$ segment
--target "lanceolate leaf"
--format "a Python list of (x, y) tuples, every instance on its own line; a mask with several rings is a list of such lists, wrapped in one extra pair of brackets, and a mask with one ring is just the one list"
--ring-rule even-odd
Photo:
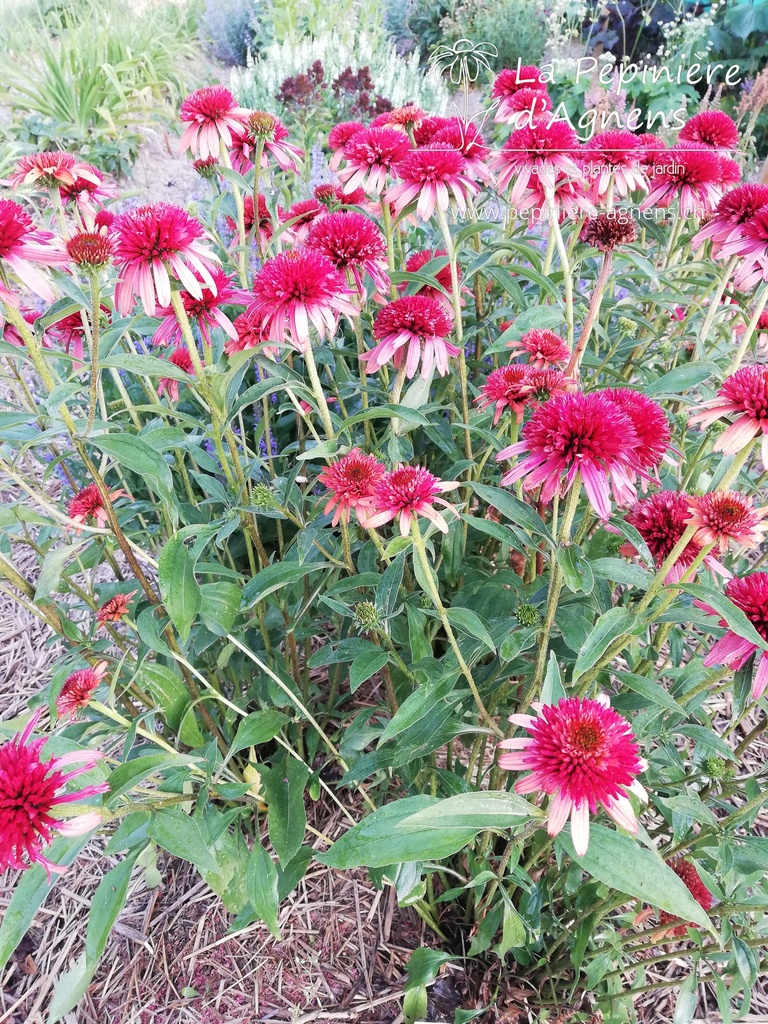
[(202, 595), (200, 587), (195, 578), (192, 561), (182, 539), (175, 537), (168, 541), (160, 555), (159, 564), (159, 576), (162, 599), (172, 621), (178, 630), (183, 642), (187, 641), (192, 625), (202, 605)]

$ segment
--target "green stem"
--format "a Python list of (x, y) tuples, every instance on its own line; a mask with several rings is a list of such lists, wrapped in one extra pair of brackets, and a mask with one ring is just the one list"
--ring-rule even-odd
[(94, 424), (99, 388), (99, 360), (100, 306), (100, 297), (98, 275), (96, 271), (91, 271), (89, 275), (90, 279), (91, 314), (91, 364), (89, 398), (89, 409), (87, 423), (84, 436), (89, 436)]
[(739, 369), (756, 328), (758, 322), (768, 302), (768, 283), (763, 288), (761, 292), (756, 305), (736, 354), (729, 369), (729, 375), (733, 374)]

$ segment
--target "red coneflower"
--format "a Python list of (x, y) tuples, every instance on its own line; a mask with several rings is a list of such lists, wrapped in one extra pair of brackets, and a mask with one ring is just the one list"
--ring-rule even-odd
[(719, 159), (720, 174), (717, 185), (718, 184), (722, 192), (740, 183), (742, 178), (741, 168), (735, 160), (720, 154)]
[(716, 544), (723, 553), (731, 541), (745, 547), (754, 547), (762, 542), (762, 534), (768, 527), (762, 520), (768, 513), (768, 507), (754, 508), (752, 498), (734, 491), (716, 491), (690, 498), (688, 524), (698, 529), (693, 539), (702, 546)]
[[(262, 248), (266, 246), (273, 234), (273, 226), (271, 217), (266, 204), (266, 200), (263, 194), (258, 195), (258, 227)], [(247, 234), (254, 228), (254, 204), (252, 194), (243, 196), (244, 218), (244, 227)], [(225, 221), (229, 230), (233, 233), (237, 231), (237, 225), (235, 219), (230, 216), (226, 216)]]
[(77, 716), (78, 711), (87, 706), (93, 694), (101, 683), (108, 668), (107, 661), (101, 661), (97, 665), (76, 671), (67, 677), (56, 700), (57, 716), (69, 718), (73, 722)]
[(219, 173), (219, 162), (218, 157), (213, 156), (203, 159), (198, 159), (193, 161), (192, 165), (193, 169), (199, 174), (201, 178), (211, 181), (217, 178)]
[(115, 288), (115, 302), (122, 316), (132, 311), (137, 296), (148, 316), (154, 316), (157, 306), (166, 307), (171, 305), (171, 286), (169, 268), (191, 295), (200, 300), (204, 285), (215, 292), (214, 272), (219, 259), (201, 240), (205, 235), (202, 225), (181, 208), (165, 203), (157, 203), (132, 210), (117, 216), (112, 226), (115, 240), (115, 262), (120, 273)]
[(437, 132), (451, 123), (452, 119), (438, 115), (426, 116), (414, 130), (414, 140), (417, 146), (422, 146), (432, 141)]
[(687, 217), (692, 215), (701, 216), (712, 211), (722, 197), (721, 178), (721, 166), (718, 154), (691, 143), (682, 142), (658, 157), (658, 161), (651, 174), (651, 190), (641, 206), (641, 210), (657, 207), (668, 207), (675, 198), (679, 199), (680, 216)]
[(180, 110), (180, 120), (186, 125), (179, 142), (180, 153), (191, 149), (193, 155), (203, 158), (219, 157), (221, 140), (228, 147), (232, 145), (233, 137), (241, 128), (248, 113), (246, 109), (239, 107), (232, 93), (222, 85), (213, 85), (198, 90), (189, 96), (182, 102)]
[(753, 183), (744, 183), (724, 195), (719, 202), (711, 219), (692, 239), (692, 247), (697, 248), (707, 239), (713, 239), (713, 254), (719, 255), (719, 248), (726, 242), (740, 242), (742, 238), (742, 226), (753, 218), (763, 207), (768, 205), (768, 185)]
[(363, 276), (368, 273), (377, 290), (384, 292), (389, 289), (390, 283), (387, 271), (387, 253), (385, 239), (377, 226), (369, 217), (355, 211), (339, 211), (329, 213), (313, 222), (307, 235), (306, 244), (308, 248), (315, 249), (324, 254), (340, 272), (351, 271), (360, 294), (364, 297)]
[(310, 343), (310, 323), (321, 338), (335, 334), (339, 314), (354, 316), (360, 313), (350, 301), (345, 280), (327, 257), (313, 249), (300, 249), (282, 253), (266, 261), (256, 277), (253, 286), (254, 295), (269, 326), (269, 337), (276, 342), (286, 342), (303, 351)]
[(492, 162), (498, 174), (497, 183), (499, 192), (504, 192), (514, 177), (515, 181), (508, 200), (512, 206), (517, 206), (533, 179), (544, 189), (554, 190), (558, 172), (567, 177), (574, 184), (582, 180), (581, 171), (574, 158), (579, 153), (579, 146), (575, 131), (568, 123), (553, 120), (546, 116), (537, 120), (530, 126), (526, 126), (513, 131)]
[(530, 375), (530, 367), (516, 362), (493, 370), (487, 377), (476, 400), (478, 407), (483, 410), (489, 407), (494, 406), (493, 424), (495, 427), (505, 409), (509, 409), (520, 422), (523, 416), (530, 392), (527, 387)]
[(447, 143), (433, 142), (427, 147), (410, 152), (395, 168), (402, 181), (386, 190), (385, 200), (392, 203), (398, 213), (417, 200), (416, 213), (425, 222), (433, 215), (436, 207), (445, 212), (453, 199), (461, 213), (466, 212), (467, 198), (478, 194), (480, 187), (466, 174), (466, 162), (461, 152)]
[[(189, 352), (185, 344), (175, 347), (168, 358), (168, 362), (189, 375), (195, 375), (194, 366)], [(158, 384), (158, 397), (162, 396), (165, 391), (168, 395), (169, 401), (174, 402), (178, 401), (179, 395), (179, 380), (167, 377), (160, 377)]]
[(565, 376), (563, 372), (554, 368), (539, 368), (528, 366), (528, 375), (524, 387), (527, 394), (527, 403), (532, 406), (548, 401), (553, 395), (571, 390), (577, 387), (577, 381), (573, 378)]
[(556, 493), (566, 494), (580, 472), (590, 504), (601, 519), (609, 519), (611, 487), (617, 502), (627, 503), (635, 499), (636, 493), (633, 481), (636, 472), (638, 437), (630, 418), (603, 393), (566, 393), (559, 394), (539, 407), (523, 428), (523, 440), (504, 449), (495, 457), (499, 462), (514, 456), (526, 455), (517, 465), (502, 477), (502, 484), (506, 486), (525, 477), (524, 488), (529, 491), (541, 486), (541, 501), (550, 502)]
[(768, 367), (754, 365), (742, 368), (727, 378), (719, 389), (716, 397), (700, 403), (703, 410), (690, 417), (689, 424), (699, 423), (705, 428), (722, 417), (731, 414), (739, 414), (715, 441), (714, 450), (735, 455), (762, 433), (762, 459), (764, 468), (768, 469)]
[[(441, 287), (433, 287), (416, 283), (416, 294), (420, 294), (437, 300), (443, 303), (448, 312), (452, 313), (451, 284), (451, 272), (446, 249), (425, 249), (414, 253), (407, 259), (405, 269), (408, 273), (419, 273), (432, 259), (444, 258), (444, 265), (438, 271), (432, 271), (432, 276)], [(398, 291), (404, 291), (408, 286), (414, 287), (412, 282), (402, 282), (397, 285)], [(459, 284), (461, 281), (461, 270), (457, 266), (457, 273)], [(465, 300), (461, 298), (461, 305), (465, 305)]]
[(335, 172), (343, 157), (344, 149), (353, 137), (365, 130), (365, 125), (358, 121), (350, 121), (340, 123), (331, 128), (328, 137), (328, 145), (332, 153), (329, 165), (331, 170)]
[[(732, 631), (723, 618), (718, 623), (727, 629), (725, 635), (714, 644), (704, 659), (703, 666), (724, 665), (736, 671), (742, 668), (755, 652), (760, 651), (752, 686), (752, 699), (759, 700), (768, 685), (768, 652)], [(725, 593), (729, 600), (744, 613), (762, 639), (768, 642), (768, 572), (754, 572), (742, 578), (732, 578), (726, 584)], [(694, 604), (712, 616), (720, 616), (718, 612), (706, 603), (695, 599)]]
[(381, 194), (386, 186), (388, 175), (394, 171), (395, 166), (401, 163), (412, 148), (411, 143), (407, 135), (400, 131), (390, 128), (367, 128), (353, 136), (344, 148), (343, 155), (347, 165), (336, 173), (343, 183), (344, 192), (349, 193), (362, 186), (368, 194)]
[(332, 526), (337, 526), (340, 519), (349, 524), (351, 511), (354, 511), (362, 523), (375, 507), (374, 494), (376, 486), (383, 478), (387, 468), (374, 457), (355, 448), (341, 458), (327, 467), (319, 474), (318, 481), (330, 492), (324, 510), (324, 515), (335, 509)]
[(412, 520), (418, 516), (424, 516), (444, 533), (448, 533), (448, 527), (443, 515), (433, 506), (437, 505), (456, 511), (452, 505), (438, 495), (460, 487), (459, 481), (442, 482), (421, 466), (399, 465), (382, 477), (375, 487), (374, 498), (374, 514), (365, 518), (364, 525), (371, 528), (376, 528), (397, 518), (401, 535), (406, 537), (410, 532)]
[(736, 124), (727, 114), (717, 110), (709, 110), (700, 112), (691, 117), (679, 132), (678, 139), (682, 142), (690, 142), (720, 150), (734, 151), (739, 145), (739, 133)]
[[(701, 880), (697, 870), (693, 864), (681, 857), (666, 861), (667, 866), (671, 868), (684, 883), (694, 898), (704, 911), (709, 911), (714, 905), (714, 897)], [(697, 927), (692, 923), (677, 923), (665, 931), (664, 936), (672, 938), (680, 938), (686, 935), (688, 927)], [(661, 910), (658, 919), (661, 925), (680, 921), (666, 911)]]
[(667, 148), (665, 143), (657, 136), (651, 133), (645, 133), (637, 136), (640, 147), (639, 156), (641, 164), (647, 168), (654, 166)]
[(619, 197), (624, 197), (630, 192), (637, 190), (648, 191), (648, 181), (641, 164), (642, 148), (637, 136), (626, 130), (609, 130), (597, 134), (591, 139), (583, 152), (583, 159), (593, 167), (595, 173), (591, 175), (593, 183), (592, 196), (595, 201), (603, 199), (607, 194), (612, 182), (614, 194)]
[(280, 223), (290, 225), (282, 231), (282, 235), (285, 241), (295, 246), (299, 246), (305, 243), (311, 225), (317, 219), (327, 215), (327, 207), (316, 199), (315, 197), (295, 202), (286, 212), (282, 208), (278, 208)]
[[(686, 530), (690, 517), (691, 496), (685, 492), (673, 491), (659, 491), (635, 504), (626, 517), (626, 522), (635, 528), (646, 543), (657, 567), (661, 566), (677, 544)], [(686, 546), (666, 576), (665, 583), (669, 584), (679, 582), (700, 552), (702, 545), (694, 538)], [(723, 567), (711, 556), (707, 556), (705, 563), (713, 572), (728, 575)], [(622, 545), (621, 552), (627, 555), (637, 554), (631, 545)]]
[[(85, 524), (89, 518), (95, 519), (97, 526), (104, 527), (108, 521), (106, 510), (96, 484), (89, 484), (73, 496), (70, 500), (67, 507), (68, 516), (71, 521), (80, 525)], [(121, 496), (127, 496), (125, 491), (119, 489), (108, 493), (111, 503)]]
[[(514, 69), (504, 69), (499, 73), (494, 81), (491, 92), (492, 99), (498, 101), (495, 122), (514, 123), (519, 112), (531, 109), (531, 102), (540, 101), (547, 96), (547, 86), (539, 69), (535, 66), (529, 65)], [(522, 99), (517, 95), (521, 92), (525, 94)]]
[(437, 143), (446, 143), (460, 152), (465, 160), (465, 172), (472, 177), (484, 182), (490, 181), (491, 175), (486, 165), (486, 161), (489, 155), (489, 150), (483, 139), (481, 132), (475, 125), (458, 118), (450, 118), (447, 124), (437, 130), (425, 148)]
[(630, 419), (638, 439), (638, 445), (635, 451), (635, 461), (641, 476), (647, 477), (648, 473), (654, 473), (667, 453), (671, 438), (671, 432), (666, 414), (660, 405), (641, 393), (627, 388), (605, 389), (602, 393), (618, 406)]
[(124, 616), (128, 615), (130, 603), (131, 599), (138, 593), (138, 589), (126, 594), (118, 594), (107, 600), (97, 611), (96, 616), (96, 620), (99, 625), (111, 622), (120, 622)]
[[(252, 349), (269, 340), (269, 318), (268, 311), (258, 303), (253, 303), (241, 314), (236, 318), (233, 324), (237, 337), (233, 339), (229, 339), (225, 342), (224, 351), (228, 355), (247, 349)], [(279, 350), (273, 346), (266, 346), (263, 350), (269, 357), (274, 357)]]
[(66, 243), (67, 252), (73, 262), (88, 269), (95, 270), (103, 268), (111, 261), (113, 253), (113, 244), (107, 235), (100, 232), (76, 232)]
[[(211, 345), (210, 331), (218, 326), (233, 340), (236, 336), (236, 332), (231, 321), (220, 308), (226, 304), (245, 305), (252, 301), (250, 293), (235, 286), (231, 277), (223, 272), (220, 268), (215, 268), (212, 274), (213, 287), (202, 287), (199, 297), (184, 290), (179, 291), (187, 316), (196, 324), (206, 344)], [(183, 345), (183, 332), (172, 306), (166, 306), (157, 310), (156, 315), (162, 320), (153, 338), (153, 344), (162, 346), (170, 344)]]
[[(61, 345), (65, 353), (73, 357), (73, 369), (78, 369), (83, 360), (86, 331), (83, 318), (86, 314), (84, 310), (77, 310), (49, 325), (47, 329), (47, 338), (56, 342)], [(100, 310), (102, 322), (109, 322), (111, 312), (107, 306), (101, 305)]]
[(101, 183), (102, 177), (91, 165), (78, 160), (70, 153), (59, 151), (50, 151), (24, 155), (18, 162), (13, 173), (8, 180), (8, 184), (15, 189), (21, 186), (30, 185), (40, 188), (48, 189), (74, 185), (78, 177), (88, 180), (96, 187)]
[(298, 173), (299, 168), (297, 162), (305, 156), (303, 150), (288, 142), (289, 133), (279, 118), (262, 111), (255, 111), (248, 116), (245, 128), (246, 136), (251, 148), (249, 152), (243, 147), (244, 156), (249, 159), (254, 155), (257, 142), (262, 140), (263, 144), (261, 167), (266, 169), (269, 165), (269, 155), (273, 158), (282, 171)]
[(326, 183), (316, 186), (312, 195), (330, 211), (336, 211), (339, 207), (361, 205), (367, 202), (367, 197), (363, 189), (358, 189), (346, 195), (340, 185)]
[(634, 219), (630, 211), (618, 208), (587, 218), (581, 233), (580, 239), (604, 253), (613, 252), (618, 246), (629, 244), (635, 241), (637, 236)]
[(631, 791), (645, 803), (648, 797), (636, 777), (647, 768), (647, 763), (639, 754), (638, 745), (629, 723), (612, 708), (606, 694), (594, 699), (573, 697), (561, 699), (556, 705), (531, 705), (538, 715), (512, 714), (508, 721), (529, 731), (531, 737), (503, 740), (498, 745), (513, 752), (500, 755), (498, 764), (504, 769), (532, 772), (515, 783), (515, 791), (521, 794), (543, 792), (549, 795), (548, 833), (552, 836), (559, 834), (570, 815), (572, 843), (578, 857), (586, 854), (589, 841), (589, 813), (597, 814), (599, 804), (619, 826), (635, 834), (639, 824), (626, 792)]
[(527, 364), (532, 367), (543, 369), (564, 364), (570, 358), (570, 351), (568, 347), (560, 337), (550, 330), (538, 329), (531, 329), (523, 334), (517, 341), (508, 342), (506, 347), (518, 354), (525, 354), (527, 358)]
[[(40, 755), (46, 740), (45, 736), (30, 742), (30, 738), (40, 716), (39, 710), (32, 716), (22, 732), (0, 746), (0, 869), (25, 870), (36, 862), (43, 866), (49, 879), (52, 872), (61, 873), (66, 869), (52, 863), (44, 856), (43, 846), (51, 843), (56, 834), (71, 836), (81, 835), (97, 827), (102, 817), (95, 811), (64, 820), (54, 817), (54, 810), (62, 805), (79, 801), (108, 791), (108, 783), (90, 785), (74, 792), (65, 792), (64, 787), (68, 781), (93, 768), (103, 756), (100, 752), (87, 750), (75, 751), (42, 762)], [(73, 765), (79, 766), (69, 771), (61, 771)]]
[(427, 115), (423, 110), (413, 103), (379, 114), (371, 123), (370, 128), (388, 127), (394, 128), (404, 132), (415, 131)]
[(449, 368), (448, 359), (459, 354), (460, 349), (446, 340), (452, 329), (452, 321), (443, 304), (424, 295), (412, 295), (399, 298), (387, 304), (376, 314), (373, 333), (378, 342), (375, 348), (360, 357), (367, 363), (367, 373), (375, 373), (386, 363), (392, 361), (398, 369), (405, 355), (406, 377), (413, 378), (421, 361), (421, 377), (427, 380), (435, 367), (440, 376), (446, 375)]
[[(54, 302), (55, 295), (48, 280), (33, 264), (38, 263), (47, 266), (64, 266), (69, 262), (69, 257), (61, 240), (50, 232), (36, 229), (31, 217), (17, 202), (0, 198), (0, 259), (16, 276), (24, 286), (48, 302)], [(5, 301), (13, 301), (18, 304), (4, 287), (1, 294)]]

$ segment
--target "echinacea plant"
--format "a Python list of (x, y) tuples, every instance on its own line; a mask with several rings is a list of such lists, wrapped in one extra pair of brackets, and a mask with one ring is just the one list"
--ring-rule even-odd
[(0, 725), (0, 867), (15, 890), (0, 926), (0, 961), (7, 961), (56, 875), (98, 834), (121, 859), (98, 886), (98, 920), (79, 965), (59, 978), (55, 1007), (67, 1015), (101, 957), (130, 885), (159, 848), (192, 861), (241, 929), (260, 921), (278, 936), (278, 907), (315, 859), (331, 870), (363, 869), (421, 917), (428, 936), (406, 987), (405, 1020), (424, 1014), (427, 985), (448, 958), (483, 972), (486, 995), (507, 971), (522, 981), (531, 1019), (630, 1022), (634, 997), (679, 984), (678, 1023), (692, 1018), (697, 984), (728, 1020), (747, 1013), (768, 930), (766, 771), (759, 754), (768, 712), (768, 577), (765, 560), (768, 393), (765, 336), (768, 295), (768, 187), (740, 181), (738, 127), (717, 109), (695, 113), (675, 138), (601, 129), (585, 144), (556, 112), (538, 68), (504, 69), (491, 90), (496, 130), (411, 107), (332, 127), (325, 144), (334, 179), (304, 190), (300, 150), (270, 111), (248, 111), (221, 85), (199, 90), (182, 103), (180, 145), (212, 188), (195, 213), (167, 203), (136, 204), (74, 154), (24, 156), (0, 196), (0, 476), (13, 493), (0, 519), (2, 589), (45, 621), (65, 652), (22, 716)]

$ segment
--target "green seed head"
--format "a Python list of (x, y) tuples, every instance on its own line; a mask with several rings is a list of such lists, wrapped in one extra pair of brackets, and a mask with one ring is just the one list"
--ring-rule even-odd
[(259, 509), (266, 510), (270, 510), (277, 507), (276, 499), (270, 487), (265, 484), (259, 484), (254, 488), (252, 500), (253, 505)]
[(531, 628), (538, 626), (541, 621), (541, 617), (538, 611), (532, 604), (524, 603), (519, 605), (515, 612), (515, 616), (520, 625), (524, 627)]
[(618, 328), (623, 335), (632, 338), (633, 338), (637, 335), (638, 326), (635, 322), (625, 317), (620, 317), (618, 320)]
[(355, 624), (358, 632), (374, 632), (379, 630), (381, 626), (381, 618), (379, 610), (373, 602), (369, 601), (363, 601), (356, 605), (354, 611)]

